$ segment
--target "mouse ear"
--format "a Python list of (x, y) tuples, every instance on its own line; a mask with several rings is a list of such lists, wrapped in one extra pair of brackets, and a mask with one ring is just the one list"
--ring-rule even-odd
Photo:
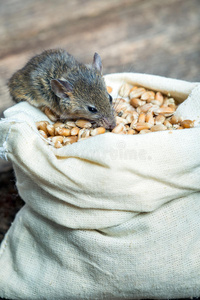
[(102, 68), (103, 70), (101, 58), (98, 53), (95, 53), (93, 58), (93, 62), (92, 66), (97, 69), (100, 73), (101, 75), (102, 73)]
[(60, 98), (69, 98), (70, 94), (71, 92), (72, 94), (72, 86), (66, 81), (58, 79), (52, 79), (50, 83), (51, 83), (51, 86), (52, 90), (55, 94), (57, 96)]

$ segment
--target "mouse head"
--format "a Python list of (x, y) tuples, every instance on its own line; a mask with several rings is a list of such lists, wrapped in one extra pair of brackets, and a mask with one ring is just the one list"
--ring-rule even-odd
[(113, 106), (112, 103), (112, 97), (108, 94), (104, 80), (102, 76), (102, 64), (100, 56), (95, 52), (92, 65), (87, 65), (81, 64), (77, 62), (70, 71), (63, 74), (62, 79), (55, 79), (51, 80), (51, 85), (52, 89), (55, 94), (59, 99), (59, 104), (61, 111), (61, 118), (76, 119), (84, 118), (92, 122), (97, 126), (102, 126), (108, 129), (114, 128), (116, 124)]

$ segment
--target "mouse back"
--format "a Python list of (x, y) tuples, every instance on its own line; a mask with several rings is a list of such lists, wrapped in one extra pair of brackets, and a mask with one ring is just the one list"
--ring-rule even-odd
[(38, 55), (37, 55), (30, 59), (24, 67), (13, 74), (8, 84), (10, 93), (12, 97), (15, 102), (26, 101), (33, 105), (37, 107), (48, 106), (54, 106), (56, 101), (56, 97), (54, 93), (52, 93), (50, 82), (52, 78), (60, 78), (65, 71), (71, 68), (75, 64), (75, 60), (72, 55), (61, 49), (50, 49), (52, 50), (47, 50)]

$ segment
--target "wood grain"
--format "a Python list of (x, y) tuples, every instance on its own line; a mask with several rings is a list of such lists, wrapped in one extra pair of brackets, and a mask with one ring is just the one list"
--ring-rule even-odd
[(200, 81), (199, 65), (200, 61), (200, 37), (199, 33), (200, 27), (200, 5), (198, 0), (185, 1), (177, 0), (162, 1), (158, 0), (143, 1), (133, 0), (123, 0), (97, 1), (87, 0), (83, 1), (79, 0), (72, 1), (56, 0), (58, 1), (8, 0), (0, 2), (0, 114), (5, 109), (13, 104), (9, 96), (6, 84), (12, 73), (23, 66), (28, 59), (45, 49), (60, 47), (64, 48), (83, 62), (90, 62), (95, 51), (102, 56), (104, 67), (104, 73), (129, 71), (155, 74), (192, 81)]

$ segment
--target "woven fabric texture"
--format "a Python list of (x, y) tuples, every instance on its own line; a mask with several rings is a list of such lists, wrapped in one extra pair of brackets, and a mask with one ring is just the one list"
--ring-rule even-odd
[(200, 132), (199, 124), (200, 110), (200, 84), (144, 74), (122, 73), (105, 76), (106, 83), (113, 87), (112, 96), (116, 97), (121, 84), (126, 82), (169, 93), (181, 103), (176, 113), (196, 121), (195, 128), (180, 130), (156, 132), (148, 134), (132, 136), (107, 133), (58, 149), (48, 146), (38, 134), (35, 122), (49, 119), (40, 111), (24, 102), (9, 108), (5, 113), (5, 118), (0, 123), (0, 146), (1, 156), (12, 162), (15, 171), (17, 188), (25, 204), (16, 217), (1, 245), (0, 252), (0, 297), (15, 299), (35, 300), (44, 299), (142, 299), (155, 298), (159, 299), (195, 297), (200, 296)]

